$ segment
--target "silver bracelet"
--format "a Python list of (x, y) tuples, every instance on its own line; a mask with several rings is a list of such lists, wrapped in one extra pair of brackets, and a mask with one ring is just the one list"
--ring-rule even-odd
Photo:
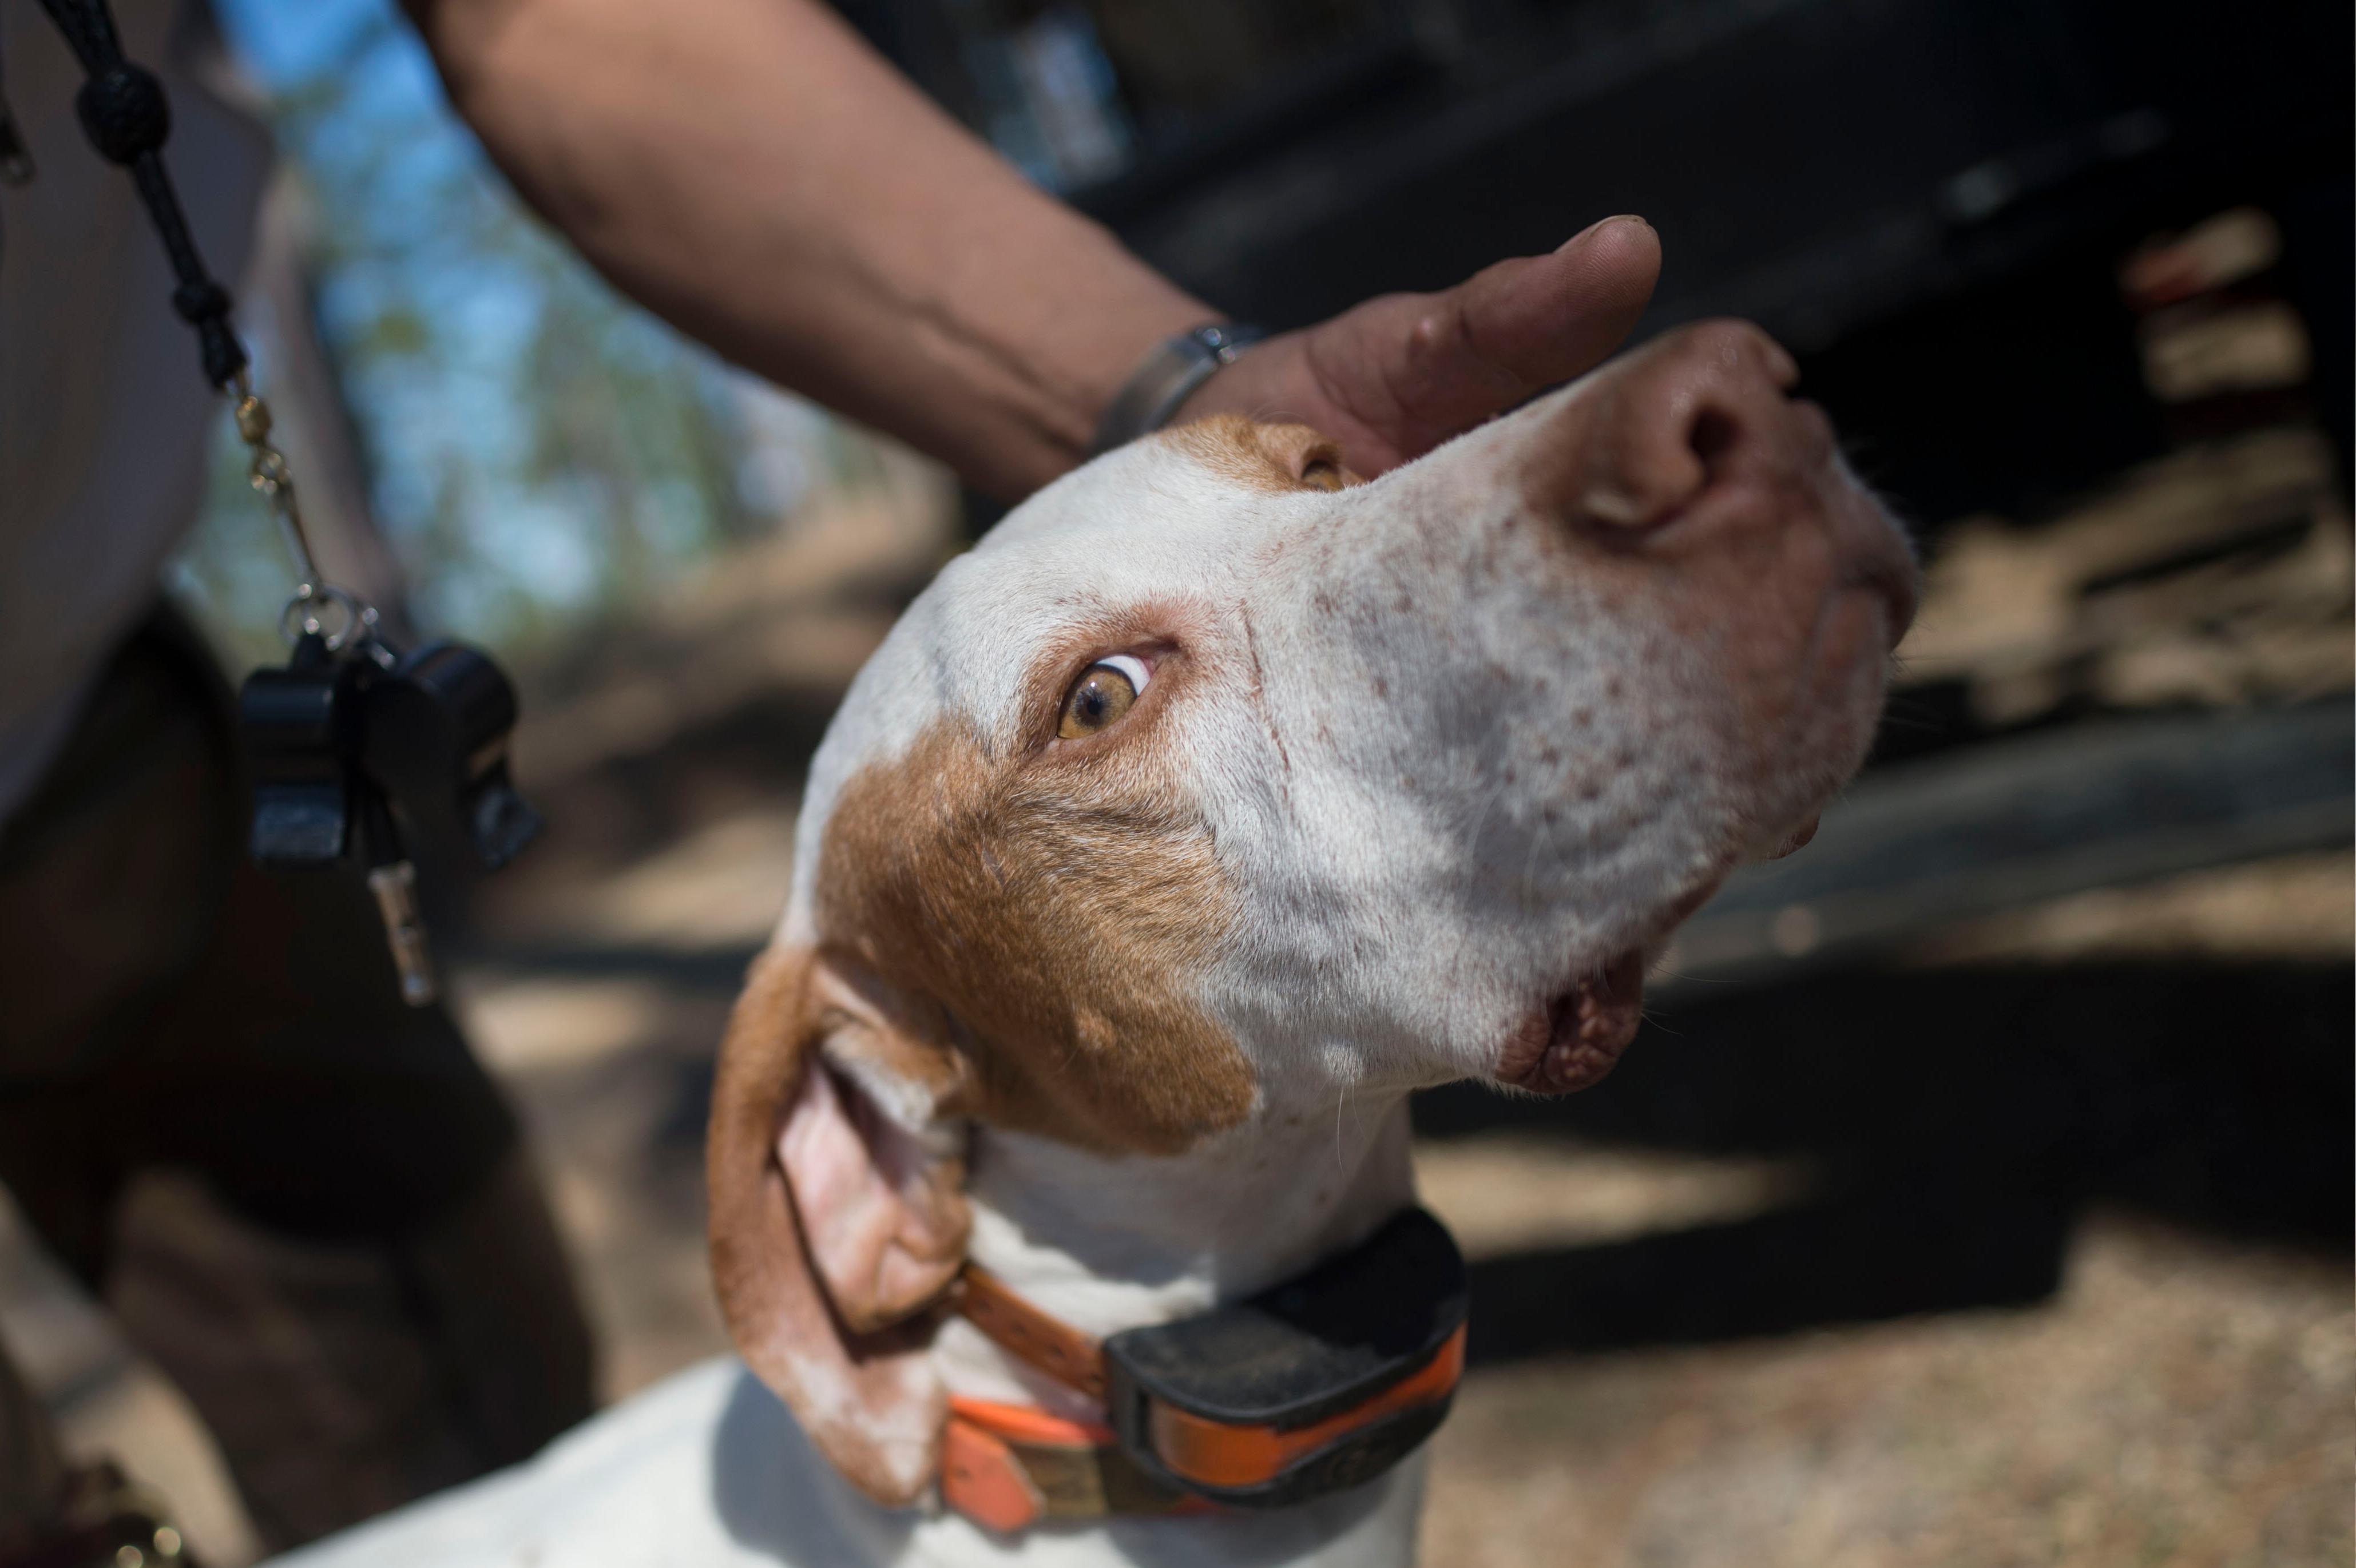
[(1196, 389), (1266, 335), (1258, 327), (1238, 324), (1213, 324), (1173, 337), (1154, 347), (1109, 403), (1098, 425), (1088, 455), (1094, 457), (1162, 427)]

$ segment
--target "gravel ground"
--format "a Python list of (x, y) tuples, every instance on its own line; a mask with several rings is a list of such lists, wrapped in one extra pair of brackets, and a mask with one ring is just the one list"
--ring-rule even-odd
[(2350, 1484), (2356, 1472), (2356, 1329), (2343, 1266), (2193, 1238), (2121, 1218), (2103, 1218), (2080, 1232), (2061, 1297), (2035, 1310), (1970, 1313), (1729, 1346), (1539, 1361), (1476, 1372), (1439, 1440), (1424, 1556), (1436, 1568), (1498, 1568), (1532, 1563), (1823, 1568), (2316, 1565), (2351, 1562)]

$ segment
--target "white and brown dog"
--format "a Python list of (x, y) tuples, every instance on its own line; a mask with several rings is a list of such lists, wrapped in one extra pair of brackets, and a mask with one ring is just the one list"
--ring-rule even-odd
[(312, 1549), (309, 1565), (415, 1564), (1398, 1563), (1412, 1559), (1422, 1470), (1413, 1457), (1368, 1483), (1280, 1510), (1119, 1513), (997, 1532), (937, 1502), (951, 1402), (1091, 1430), (1093, 1385), (942, 1302), (970, 1260), (1048, 1334), (1078, 1345), (1254, 1293), (1354, 1245), (1412, 1200), (1408, 1093), (1466, 1076), (1539, 1093), (1580, 1089), (1606, 1074), (1635, 1029), (1646, 957), (1737, 864), (1798, 843), (1869, 743), (1890, 649), (1912, 613), (1913, 562), (1896, 528), (1846, 471), (1822, 415), (1788, 396), (1792, 362), (1754, 328), (1714, 323), (1676, 332), (1374, 483), (1355, 483), (1314, 431), (1221, 419), (1135, 443), (1056, 482), (939, 575), (857, 678), (813, 763), (788, 910), (741, 1000), (721, 1061), (709, 1146), (713, 1272), (742, 1358), (691, 1371), (606, 1413), (530, 1464)]

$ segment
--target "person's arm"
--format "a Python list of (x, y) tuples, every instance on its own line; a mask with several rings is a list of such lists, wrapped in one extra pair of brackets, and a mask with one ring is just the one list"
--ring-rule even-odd
[[(625, 292), (740, 364), (946, 460), (980, 488), (1020, 496), (1077, 462), (1106, 404), (1153, 344), (1221, 315), (1159, 277), (1099, 227), (1050, 197), (922, 96), (830, 10), (809, 0), (408, 0), (455, 103), (525, 197)], [(1362, 472), (1376, 473), (1608, 354), (1641, 310), (1658, 264), (1652, 231), (1633, 219), (1595, 229), (1552, 256), (1504, 263), (1448, 294), (1392, 297), (1254, 349), (1188, 400), (1186, 417), (1230, 409), (1320, 424)]]

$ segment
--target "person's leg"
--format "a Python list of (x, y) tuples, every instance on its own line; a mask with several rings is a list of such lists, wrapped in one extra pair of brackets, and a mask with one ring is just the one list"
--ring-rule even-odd
[[(109, 1218), (121, 1176), (89, 1114), (104, 1103), (85, 1092), (166, 994), (192, 970), (227, 884), (218, 824), (231, 806), (229, 781), (214, 758), (216, 721), (154, 649), (127, 647), (93, 691), (75, 731), (37, 792), (0, 829), (0, 1177), (51, 1249), (93, 1289), (106, 1252)], [(69, 1469), (47, 1412), (0, 1349), (0, 1539), (37, 1537), (64, 1525)]]
[(152, 1172), (133, 1181), (123, 1207), (107, 1300), (127, 1335), (168, 1372), (203, 1415), (229, 1461), (259, 1535), (274, 1547), (288, 1546), (527, 1456), (589, 1410), (590, 1349), (552, 1226), (520, 1150), (512, 1149), (489, 1174), (425, 1222), (395, 1237), (300, 1235), (258, 1224), (221, 1200), (209, 1184), (185, 1171)]
[[(213, 1428), (264, 1538), (281, 1547), (525, 1456), (592, 1408), (589, 1340), (559, 1246), (505, 1104), (444, 1012), (401, 1004), (373, 903), (356, 875), (267, 876), (244, 861), (241, 805), (212, 675), (169, 630), (150, 632), (120, 659), (93, 713), (141, 699), (156, 731), (192, 712), (205, 719), (143, 787), (116, 786), (116, 808), (32, 814), (46, 831), (0, 852), (0, 927), (94, 896), (193, 910), (199, 941), (162, 982), (109, 980), (138, 1005), (48, 1008), (66, 1022), (20, 1040), (0, 1025), (0, 1174), (50, 1245), (114, 1306), (131, 1337), (176, 1379)], [(205, 851), (122, 853), (99, 882), (60, 872), (172, 822)], [(79, 942), (106, 944), (105, 922), (82, 920)]]

